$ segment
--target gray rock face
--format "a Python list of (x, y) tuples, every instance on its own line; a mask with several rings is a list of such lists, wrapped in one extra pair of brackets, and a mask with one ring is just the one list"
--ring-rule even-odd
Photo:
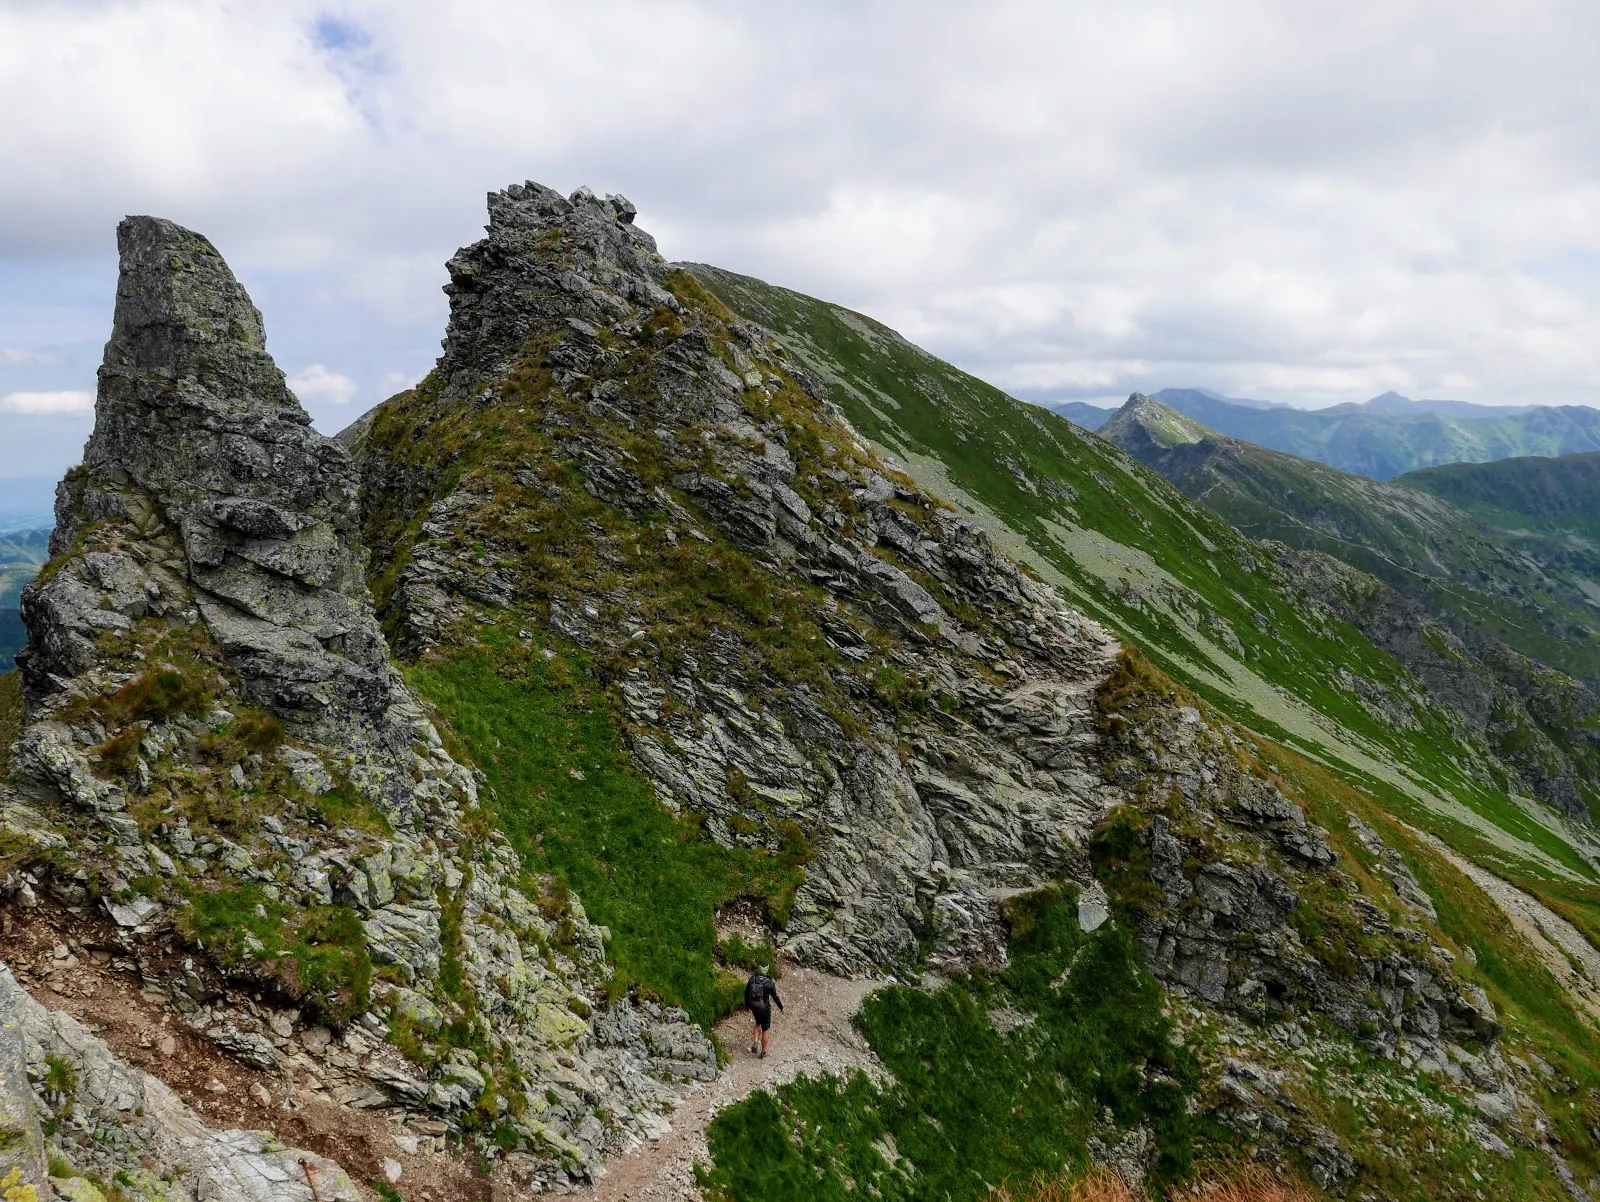
[[(568, 198), (530, 182), (490, 196), (488, 236), (450, 260), (451, 321), (437, 376), (425, 386), (431, 414), (460, 414), (464, 405), (496, 407), (515, 373), (539, 372), (560, 400), (534, 400), (555, 443), (552, 455), (573, 464), (588, 495), (645, 534), (664, 515), (673, 541), (725, 546), (752, 560), (772, 588), (799, 580), (818, 590), (819, 648), (859, 668), (799, 691), (768, 680), (753, 649), (729, 632), (671, 657), (671, 666), (631, 668), (622, 680), (633, 759), (669, 806), (705, 817), (707, 829), (722, 842), (779, 850), (786, 829), (803, 831), (817, 845), (794, 903), (785, 949), (811, 962), (841, 970), (915, 972), (925, 952), (936, 962), (992, 959), (1004, 954), (997, 899), (1060, 875), (1109, 796), (1093, 765), (1092, 688), (1105, 675), (1116, 644), (998, 553), (974, 525), (917, 490), (862, 442), (840, 415), (794, 390), (805, 374), (760, 330), (703, 315), (669, 291), (672, 271), (633, 222), (630, 206), (581, 190)], [(677, 648), (654, 648), (636, 615), (653, 598), (633, 589), (623, 568), (612, 584), (564, 589), (545, 603), (531, 600), (550, 589), (515, 555), (478, 531), (511, 492), (563, 488), (541, 476), (529, 451), (505, 465), (505, 487), (440, 492), (438, 480), (374, 440), (374, 420), (350, 436), (361, 458), (369, 504), (427, 513), (400, 573), (391, 612), (405, 656), (450, 641), (468, 615), (507, 610), (597, 653), (624, 644), (658, 663)], [(943, 713), (899, 712), (873, 693), (879, 679), (916, 678), (945, 704)], [(804, 406), (828, 441), (827, 464), (772, 409), (782, 396)], [(834, 714), (846, 708), (866, 729), (847, 734)]]
[[(59, 1137), (76, 1167), (105, 1178), (126, 1180), (143, 1196), (171, 1198), (178, 1202), (359, 1202), (363, 1195), (337, 1164), (311, 1152), (285, 1146), (264, 1131), (212, 1131), (164, 1084), (120, 1061), (106, 1045), (68, 1014), (46, 1010), (18, 985), (8, 969), (0, 964), (0, 1049), (5, 1053), (5, 1100), (27, 1110), (35, 1137), (38, 1133), (37, 1114), (53, 1108), (39, 1095), (54, 1064), (56, 1080), (64, 1077), (73, 1084), (70, 1093), (53, 1098)], [(40, 1162), (35, 1177), (24, 1164), (24, 1179), (46, 1188), (40, 1141), (30, 1155)]]
[(0, 1180), (15, 1168), (24, 1183), (45, 1188), (48, 1165), (40, 1118), (45, 1109), (33, 1090), (28, 1077), (27, 1031), (16, 995), (21, 992), (7, 969), (0, 965)]
[[(1457, 977), (1445, 955), (1430, 950), (1421, 930), (1384, 912), (1342, 867), (1325, 834), (1270, 782), (1240, 769), (1227, 734), (1212, 729), (1194, 710), (1150, 709), (1110, 741), (1108, 771), (1139, 797), (1165, 799), (1167, 804), (1119, 837), (1135, 840), (1148, 859), (1148, 882), (1157, 892), (1128, 900), (1147, 963), (1158, 979), (1209, 1004), (1255, 1021), (1275, 1021), (1307, 1011), (1323, 1014), (1377, 1055), (1448, 1073), (1449, 1054), (1459, 1043), (1491, 1044), (1501, 1029), (1493, 1007), (1478, 987)], [(1371, 829), (1352, 817), (1352, 824), (1413, 921), (1432, 920), (1432, 903), (1402, 862)], [(1097, 864), (1110, 880), (1117, 880), (1130, 854), (1110, 836), (1097, 847)]]
[[(100, 374), (95, 423), (82, 468), (60, 488), (52, 553), (66, 562), (23, 601), (31, 646), (22, 661), (30, 694), (38, 703), (96, 664), (95, 638), (147, 619), (172, 619), (193, 608), (239, 678), (245, 693), (320, 742), (346, 749), (351, 776), (399, 822), (415, 822), (418, 813), (410, 751), (422, 715), (390, 664), (365, 585), (356, 470), (341, 445), (316, 433), (267, 352), (261, 316), (209, 241), (166, 220), (133, 216), (117, 228), (121, 265), (113, 330)], [(137, 537), (136, 546), (112, 536), (118, 528)]]

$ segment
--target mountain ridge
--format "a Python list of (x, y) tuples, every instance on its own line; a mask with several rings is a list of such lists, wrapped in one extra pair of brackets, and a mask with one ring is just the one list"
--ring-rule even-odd
[[(1459, 714), (1519, 764), (1533, 794), (1571, 814), (1583, 814), (1600, 804), (1600, 766), (1587, 728), (1600, 707), (1590, 687), (1527, 661), (1523, 655), (1579, 650), (1570, 621), (1584, 619), (1582, 589), (1536, 568), (1525, 544), (1510, 546), (1451, 504), (1396, 484), (1372, 481), (1218, 434), (1136, 393), (1101, 433), (1245, 532), (1307, 552), (1324, 553), (1380, 578), (1409, 601), (1313, 559), (1279, 556), (1280, 567), (1303, 589), (1332, 605), (1424, 679)], [(1596, 660), (1571, 653), (1549, 666), (1578, 676), (1593, 675)], [(1561, 636), (1531, 642), (1519, 633), (1540, 624)], [(1589, 642), (1600, 641), (1600, 613), (1590, 616)], [(1501, 640), (1501, 632), (1520, 645), (1520, 652)], [(1507, 615), (1491, 626), (1484, 615)]]
[[(259, 316), (209, 242), (168, 222), (132, 222), (87, 462), (64, 482), (54, 554), (26, 596), (30, 644), (3, 715), (18, 726), (3, 799), (7, 947), (38, 1055), (5, 1023), (4, 1114), (49, 1112), (17, 1163), (43, 1191), (43, 1150), (119, 1188), (228, 1202), (257, 1197), (150, 1154), (145, 1125), (192, 1120), (116, 1107), (95, 1092), (124, 1055), (171, 1076), (164, 1053), (129, 1039), (110, 1051), (46, 1030), (27, 999), (137, 996), (260, 1105), (219, 1110), (202, 1075), (175, 1081), (204, 1111), (335, 1141), (352, 1177), (452, 1196), (573, 1191), (722, 1068), (707, 1030), (738, 1005), (743, 974), (801, 962), (880, 978), (854, 1028), (886, 1072), (798, 1078), (723, 1109), (711, 1124), (699, 1187), (713, 1199), (988, 1198), (1001, 1187), (1105, 1164), (1151, 1189), (1205, 1182), (1243, 1159), (1334, 1192), (1555, 1199), (1600, 1167), (1585, 1131), (1600, 1120), (1600, 1069), (1587, 1044), (1587, 968), (1531, 944), (1429, 841), (1528, 890), (1525, 906), (1600, 930), (1600, 877), (1586, 830), (1523, 795), (1505, 761), (1347, 612), (1297, 593), (1270, 545), (1250, 541), (1111, 444), (980, 384), (864, 317), (731, 273), (665, 263), (626, 198), (527, 183), (490, 194), (486, 237), (451, 257), (447, 341), (435, 371), (331, 440), (313, 434), (265, 349)], [(269, 1157), (287, 1202), (359, 1195), (270, 1139), (221, 1130), (193, 1136)]]
[(1194, 389), (1164, 389), (1155, 398), (1219, 432), (1272, 449), (1322, 462), (1342, 470), (1386, 480), (1405, 472), (1454, 462), (1489, 461), (1529, 454), (1555, 455), (1600, 450), (1600, 410), (1579, 406), (1535, 407), (1517, 415), (1471, 418), (1413, 408), (1398, 414), (1372, 411), (1368, 406), (1338, 406), (1328, 410), (1257, 409), (1235, 404)]

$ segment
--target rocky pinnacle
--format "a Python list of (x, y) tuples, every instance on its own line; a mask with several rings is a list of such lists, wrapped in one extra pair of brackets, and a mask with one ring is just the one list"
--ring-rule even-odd
[[(36, 590), (23, 607), (32, 646), (23, 658), (30, 694), (37, 701), (95, 664), (94, 639), (115, 620), (87, 609), (116, 612), (130, 623), (155, 614), (176, 620), (166, 591), (151, 572), (171, 572), (244, 691), (308, 737), (353, 753), (352, 776), (387, 779), (379, 789), (392, 813), (407, 809), (410, 749), (420, 711), (391, 665), (364, 578), (366, 555), (359, 538), (359, 474), (341, 445), (317, 433), (265, 348), (263, 320), (211, 242), (171, 222), (151, 217), (129, 217), (118, 226), (120, 269), (113, 329), (100, 372), (95, 424), (80, 471), (69, 475), (58, 496), (53, 555), (83, 560), (89, 567)], [(135, 553), (107, 557), (101, 544)], [(100, 589), (113, 594), (109, 604), (89, 595)]]

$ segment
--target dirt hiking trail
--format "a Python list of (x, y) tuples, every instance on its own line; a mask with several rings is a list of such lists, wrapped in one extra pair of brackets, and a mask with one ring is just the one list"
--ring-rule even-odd
[(573, 1195), (589, 1202), (688, 1202), (700, 1199), (693, 1172), (695, 1162), (709, 1160), (705, 1131), (716, 1112), (759, 1088), (783, 1083), (801, 1074), (816, 1075), (825, 1071), (840, 1074), (853, 1066), (878, 1074), (883, 1070), (849, 1021), (862, 1002), (881, 982), (847, 979), (788, 965), (777, 983), (786, 1009), (775, 1011), (768, 1055), (762, 1060), (749, 1053), (750, 1017), (742, 1009), (724, 1019), (715, 1030), (733, 1059), (716, 1081), (696, 1088), (665, 1118), (669, 1128), (657, 1139), (645, 1142), (606, 1165), (606, 1175), (592, 1188)]

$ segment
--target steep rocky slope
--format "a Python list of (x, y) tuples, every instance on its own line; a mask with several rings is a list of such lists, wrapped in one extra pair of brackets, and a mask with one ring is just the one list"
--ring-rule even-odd
[(385, 612), (406, 655), (459, 655), (482, 621), (523, 624), (554, 656), (569, 647), (625, 699), (628, 749), (668, 806), (701, 815), (719, 841), (781, 856), (787, 842), (804, 849), (807, 871), (788, 908), (786, 950), (837, 969), (913, 970), (921, 956), (970, 958), (998, 939), (993, 892), (1051, 880), (1106, 806), (1085, 749), (1092, 740), (1090, 695), (1115, 653), (1115, 643), (997, 554), (977, 529), (884, 464), (804, 389), (804, 378), (776, 346), (718, 312), (688, 275), (671, 272), (618, 203), (528, 187), (491, 198), (489, 237), (451, 260), (452, 323), (440, 369), (416, 392), (385, 404), (355, 443), (368, 488), (369, 543), (389, 551), (375, 573), (393, 572)]
[[(1588, 929), (1600, 930), (1590, 834), (1528, 798), (1513, 771), (1411, 672), (1328, 605), (1306, 606), (1293, 582), (1279, 582), (1277, 551), (1243, 535), (1116, 447), (941, 362), (866, 317), (756, 280), (697, 265), (693, 271), (735, 310), (777, 332), (862, 432), (895, 456), (913, 477), (948, 498), (1085, 612), (1136, 641), (1161, 668), (1239, 722), (1319, 760), (1408, 820), (1553, 901), (1584, 908)], [(1583, 882), (1565, 900), (1566, 882)]]

